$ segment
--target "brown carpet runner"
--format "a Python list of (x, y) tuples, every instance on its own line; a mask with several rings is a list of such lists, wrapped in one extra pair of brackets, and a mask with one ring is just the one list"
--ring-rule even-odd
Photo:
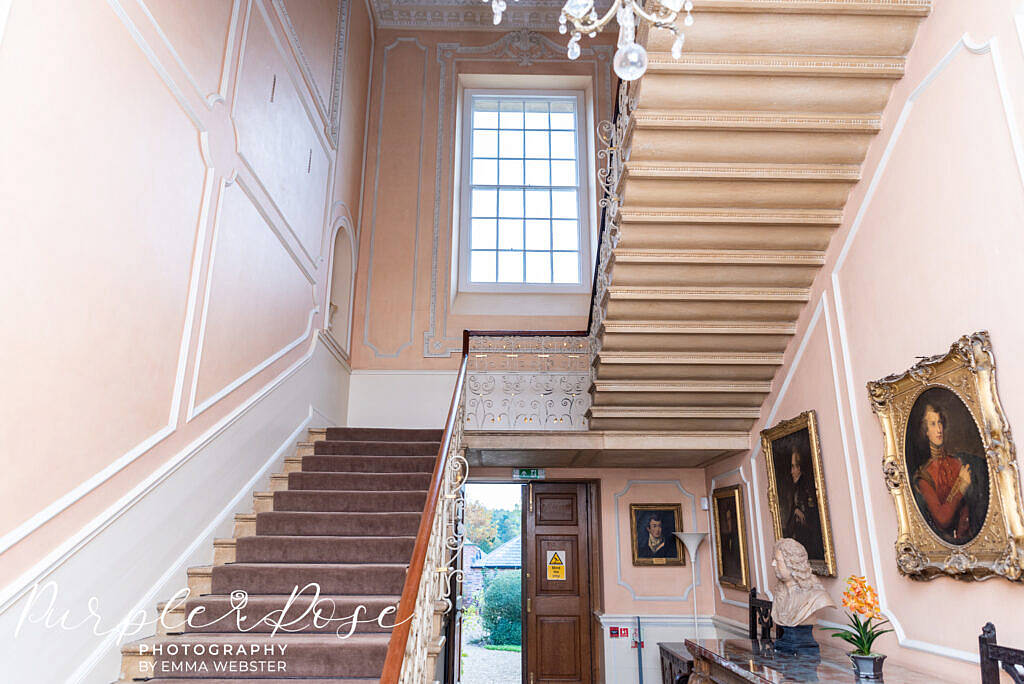
[[(155, 672), (151, 682), (231, 682), (287, 682), (291, 684), (366, 684), (379, 680), (391, 632), (375, 622), (382, 608), (398, 605), (442, 431), (359, 428), (329, 428), (324, 441), (315, 441), (313, 455), (302, 456), (301, 471), (288, 473), (287, 489), (273, 493), (273, 510), (256, 514), (255, 535), (236, 538), (234, 562), (212, 567), (211, 593), (191, 597), (185, 607), (186, 615), (201, 607), (207, 611), (182, 633), (150, 638), (124, 646), (123, 654), (152, 653)], [(250, 626), (273, 611), (280, 611), (293, 588), (313, 582), (319, 584), (321, 597), (332, 599), (335, 617), (349, 617), (359, 604), (367, 608), (354, 635), (346, 639), (337, 638), (338, 622), (317, 625), (309, 615), (271, 638), (269, 625)], [(214, 624), (204, 624), (231, 611), (231, 592), (241, 590), (248, 593), (248, 605), (240, 612), (248, 618), (240, 632), (235, 614)], [(302, 615), (313, 600), (308, 595), (295, 600), (283, 621)], [(321, 601), (319, 605), (330, 618), (332, 606)], [(393, 614), (382, 619), (387, 626), (393, 623)]]

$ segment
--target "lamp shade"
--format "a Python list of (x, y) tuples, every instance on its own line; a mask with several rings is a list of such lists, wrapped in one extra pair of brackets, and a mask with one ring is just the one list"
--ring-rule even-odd
[(707, 532), (674, 532), (674, 535), (681, 540), (687, 549), (691, 562), (695, 561), (697, 551), (700, 545), (707, 535)]

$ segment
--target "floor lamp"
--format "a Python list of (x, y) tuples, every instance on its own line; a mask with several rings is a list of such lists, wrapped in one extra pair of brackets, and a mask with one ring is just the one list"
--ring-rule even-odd
[(674, 535), (683, 542), (688, 552), (693, 570), (693, 584), (691, 589), (693, 594), (694, 608), (693, 618), (695, 634), (694, 635), (694, 641), (698, 640), (699, 635), (697, 623), (697, 610), (696, 579), (698, 570), (697, 561), (698, 549), (708, 533), (702, 532), (691, 532), (687, 533), (675, 532)]

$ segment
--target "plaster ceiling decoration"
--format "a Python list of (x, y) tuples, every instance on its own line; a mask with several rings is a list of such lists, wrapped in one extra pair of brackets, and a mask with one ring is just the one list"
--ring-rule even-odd
[(371, 0), (377, 28), (409, 28), (506, 31), (525, 28), (549, 32), (556, 31), (564, 0), (509, 0), (501, 25), (494, 26), (491, 5), (480, 0)]

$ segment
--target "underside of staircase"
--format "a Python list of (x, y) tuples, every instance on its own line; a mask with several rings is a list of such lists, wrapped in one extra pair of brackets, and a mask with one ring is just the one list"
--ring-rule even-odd
[(678, 61), (670, 56), (671, 33), (658, 30), (649, 32), (649, 70), (620, 97), (619, 153), (624, 164), (615, 189), (619, 202), (608, 214), (612, 248), (605, 285), (599, 283), (601, 315), (589, 422), (591, 430), (665, 432), (706, 436), (708, 460), (721, 456), (754, 426), (821, 267), (833, 232), (840, 225), (850, 189), (861, 179), (861, 167), (895, 83), (900, 79), (920, 21), (930, 12), (930, 0), (705, 0), (694, 3), (695, 25), (686, 29), (686, 48)]
[[(367, 684), (380, 678), (391, 632), (376, 622), (382, 610), (399, 602), (441, 437), (441, 430), (402, 430), (363, 428), (330, 428), (310, 431), (310, 442), (300, 443), (297, 456), (286, 458), (284, 472), (271, 476), (271, 492), (254, 492), (254, 512), (235, 516), (234, 538), (215, 540), (214, 565), (188, 569), (189, 601), (167, 608), (169, 631), (158, 625), (158, 635), (123, 646), (120, 681), (185, 682), (263, 682)], [(312, 587), (301, 593), (284, 616), (279, 615), (293, 589), (315, 582), (320, 586), (318, 610), (327, 620), (316, 621), (308, 610), (313, 600)], [(237, 613), (246, 618), (241, 625), (231, 609), (231, 593), (246, 591), (249, 603)], [(272, 625), (256, 623), (273, 613), (288, 629), (271, 636)], [(358, 606), (366, 607), (354, 635), (341, 639), (350, 630), (350, 619)], [(207, 611), (192, 620), (194, 627), (182, 624), (198, 607)], [(380, 620), (391, 626), (394, 614)], [(230, 645), (235, 653), (224, 655), (225, 645)], [(247, 655), (236, 655), (240, 645)]]

